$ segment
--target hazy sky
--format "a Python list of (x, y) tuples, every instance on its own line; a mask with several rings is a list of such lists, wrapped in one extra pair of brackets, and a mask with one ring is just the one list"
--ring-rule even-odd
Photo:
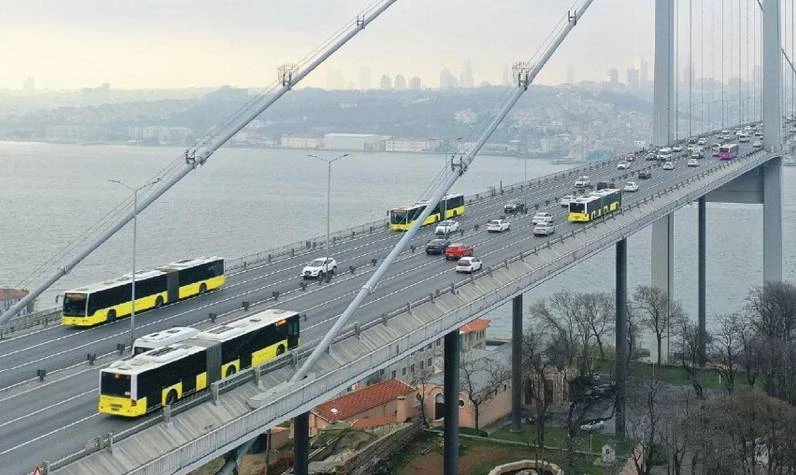
[[(274, 81), (278, 65), (300, 59), (372, 2), (364, 0), (135, 0), (0, 0), (0, 87), (19, 89), (27, 75), (34, 78), (37, 89), (79, 88), (109, 82), (113, 88), (177, 88), (228, 84), (245, 87), (264, 86)], [(347, 81), (359, 82), (360, 67), (370, 68), (371, 84), (375, 88), (382, 74), (420, 75), (425, 85), (438, 86), (440, 69), (447, 66), (457, 77), (466, 59), (471, 61), (476, 82), (501, 83), (505, 65), (530, 57), (573, 2), (568, 0), (399, 0), (386, 13), (308, 79), (304, 85), (327, 86), (327, 68), (340, 70)], [(617, 67), (623, 81), (626, 68), (643, 56), (653, 63), (653, 0), (597, 0), (536, 82), (556, 84), (565, 80), (568, 65), (573, 65), (576, 80), (605, 80), (608, 68)]]

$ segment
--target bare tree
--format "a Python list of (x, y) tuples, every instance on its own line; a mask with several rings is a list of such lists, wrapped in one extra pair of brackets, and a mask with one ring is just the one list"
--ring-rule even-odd
[[(681, 366), (685, 371), (694, 389), (698, 399), (704, 399), (704, 394), (701, 382), (699, 380), (698, 368), (700, 361), (700, 347), (701, 345), (698, 326), (685, 319), (680, 323), (681, 327), (678, 332), (678, 336), (680, 340), (680, 354)], [(706, 333), (705, 337), (707, 341), (710, 341), (710, 335)]]
[(465, 393), (474, 410), (475, 429), (480, 431), (480, 413), (482, 405), (495, 397), (510, 378), (510, 372), (502, 362), (489, 357), (481, 358), (463, 358), (460, 364), (460, 387)]
[(667, 450), (669, 456), (668, 465), (675, 475), (681, 475), (686, 452), (693, 444), (689, 437), (691, 430), (690, 425), (695, 403), (692, 398), (690, 391), (681, 391), (675, 399), (662, 406), (662, 422), (660, 431), (661, 439)]
[(422, 368), (414, 373), (411, 384), (417, 390), (417, 398), (420, 405), (421, 415), (423, 423), (427, 428), (429, 424), (425, 411), (425, 406), (426, 392), (429, 387), (430, 381), (434, 374), (433, 366), (424, 364)]
[[(585, 331), (593, 336), (599, 351), (601, 359), (605, 360), (604, 339), (610, 335), (614, 329), (615, 305), (614, 303), (615, 299), (613, 295), (603, 292), (601, 293), (590, 293), (582, 295), (583, 305), (582, 320), (581, 324), (585, 327)], [(590, 340), (586, 340), (586, 344), (590, 346)]]
[(632, 425), (631, 435), (642, 449), (640, 452), (633, 451), (631, 456), (637, 475), (649, 475), (652, 467), (652, 462), (657, 455), (657, 444), (661, 421), (661, 416), (659, 412), (659, 395), (662, 385), (660, 381), (652, 379), (645, 382), (643, 397), (632, 399), (637, 410), (632, 412), (636, 415)]
[(717, 368), (719, 373), (722, 378), (722, 382), (729, 394), (734, 391), (739, 362), (741, 358), (742, 348), (742, 335), (743, 331), (741, 317), (737, 314), (723, 314), (716, 317), (719, 324), (718, 328), (712, 340), (712, 351), (714, 358), (718, 364)]
[(545, 435), (545, 421), (548, 408), (552, 402), (553, 396), (553, 384), (545, 375), (555, 367), (547, 352), (548, 348), (548, 338), (543, 329), (538, 326), (530, 325), (523, 336), (522, 361), (526, 392), (533, 400), (534, 405), (536, 437), (534, 441), (536, 460), (542, 460), (543, 456)]
[(670, 299), (667, 293), (659, 288), (651, 286), (638, 286), (634, 292), (633, 305), (640, 323), (654, 334), (657, 344), (657, 365), (662, 364), (662, 340), (666, 334), (671, 340), (676, 334), (671, 333), (681, 327), (680, 323), (684, 318), (684, 312), (679, 302)]

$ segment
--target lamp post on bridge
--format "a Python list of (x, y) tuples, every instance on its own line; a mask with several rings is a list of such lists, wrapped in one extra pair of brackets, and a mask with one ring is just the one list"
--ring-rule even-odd
[(136, 248), (137, 234), (138, 192), (160, 181), (160, 177), (156, 179), (138, 187), (133, 187), (120, 180), (109, 180), (109, 182), (118, 184), (133, 192), (133, 208), (134, 206), (133, 220), (132, 262), (131, 287), (131, 314), (130, 319), (131, 323), (130, 330), (130, 343), (131, 353), (135, 337), (135, 312), (136, 290)]
[(321, 160), (327, 163), (328, 168), (327, 179), (327, 210), (326, 243), (326, 249), (325, 264), (330, 256), (329, 253), (329, 249), (331, 245), (330, 240), (330, 204), (331, 182), (331, 177), (332, 163), (349, 156), (350, 156), (349, 152), (330, 159), (311, 154), (306, 155), (309, 157)]

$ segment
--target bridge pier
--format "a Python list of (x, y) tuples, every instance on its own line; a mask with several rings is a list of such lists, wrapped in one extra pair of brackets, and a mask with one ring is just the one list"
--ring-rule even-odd
[(700, 366), (704, 366), (706, 362), (706, 196), (701, 196), (698, 201), (698, 362)]
[(512, 426), (511, 430), (514, 432), (521, 432), (522, 428), (522, 348), (523, 338), (522, 317), (523, 295), (522, 293), (512, 298)]
[(672, 141), (674, 134), (674, 92), (675, 88), (674, 43), (674, 5), (673, 0), (655, 0), (655, 28), (654, 79), (653, 116), (653, 145), (661, 147), (668, 146)]
[[(651, 284), (666, 293), (669, 302), (673, 297), (674, 249), (674, 214), (671, 213), (652, 224), (651, 255)], [(663, 364), (668, 362), (670, 349), (670, 331), (668, 319), (668, 307), (667, 310), (667, 328), (661, 340), (661, 356)], [(652, 354), (656, 353), (657, 348), (653, 348)]]
[(627, 339), (627, 239), (622, 239), (616, 243), (616, 299), (615, 303), (616, 319), (615, 343), (616, 347), (615, 388), (615, 434), (619, 437), (625, 437), (625, 402), (626, 368), (628, 346)]
[(763, 167), (763, 282), (776, 282), (782, 280), (782, 160), (780, 156), (766, 163)]
[(459, 376), (460, 341), (458, 329), (445, 335), (444, 340), (444, 399), (445, 403), (444, 414), (444, 444), (443, 467), (445, 475), (458, 475), (459, 439), (459, 389), (460, 385)]
[(309, 413), (306, 412), (299, 415), (294, 418), (294, 452), (293, 473), (296, 475), (308, 475), (309, 439)]

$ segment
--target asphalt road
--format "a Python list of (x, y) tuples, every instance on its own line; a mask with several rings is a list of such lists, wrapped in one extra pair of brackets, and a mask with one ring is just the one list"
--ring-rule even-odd
[[(98, 369), (116, 358), (116, 344), (129, 341), (129, 321), (125, 320), (84, 330), (57, 326), (46, 328), (0, 342), (0, 465), (5, 473), (28, 473), (42, 460), (53, 461), (81, 449), (88, 439), (110, 432), (116, 433), (132, 428), (146, 419), (130, 420), (101, 415), (96, 412)], [(330, 253), (339, 261), (338, 273), (329, 284), (309, 281), (305, 290), (300, 289), (299, 273), (304, 264), (323, 252), (304, 252), (286, 260), (250, 267), (229, 277), (224, 289), (137, 315), (137, 335), (180, 325), (211, 325), (207, 314), (214, 311), (221, 320), (232, 317), (244, 300), (252, 302), (251, 312), (273, 307), (293, 309), (307, 315), (302, 325), (302, 344), (312, 345), (321, 338), (374, 271), (371, 259), (382, 259), (400, 238), (400, 234), (379, 230), (335, 245)], [(507, 201), (523, 197), (520, 191), (483, 197), (468, 204), (465, 215), (460, 220), (465, 235), (452, 239), (475, 245), (475, 254), (488, 266), (528, 250), (550, 238), (532, 236), (530, 219), (534, 203), (540, 204), (539, 210), (554, 213), (558, 234), (569, 232), (580, 224), (566, 222), (566, 209), (554, 202), (555, 198), (574, 192), (575, 174), (556, 178), (527, 190), (526, 200), (532, 206), (528, 214), (510, 217), (511, 230), (503, 233), (487, 233), (485, 222), (502, 215), (502, 207)], [(413, 241), (417, 251), (405, 250), (374, 292), (355, 315), (354, 321), (368, 321), (466, 277), (453, 271), (456, 263), (423, 253), (424, 243), (434, 237), (433, 226), (423, 229)], [(681, 152), (674, 160), (675, 170), (661, 171), (659, 162), (649, 162), (639, 155), (628, 171), (616, 170), (614, 161), (589, 172), (592, 183), (614, 177), (617, 186), (631, 179), (642, 185), (638, 192), (624, 194), (624, 203), (634, 202), (719, 163), (718, 159), (707, 155), (695, 169), (686, 167), (687, 158)], [(644, 169), (652, 169), (652, 179), (620, 178), (627, 173), (634, 175)], [(94, 367), (85, 362), (87, 353), (96, 353), (100, 359)], [(45, 382), (35, 380), (36, 369), (48, 369)], [(274, 291), (281, 292), (277, 303), (271, 298)], [(353, 274), (348, 272), (349, 265), (357, 268)], [(752, 148), (745, 144), (741, 154)]]

